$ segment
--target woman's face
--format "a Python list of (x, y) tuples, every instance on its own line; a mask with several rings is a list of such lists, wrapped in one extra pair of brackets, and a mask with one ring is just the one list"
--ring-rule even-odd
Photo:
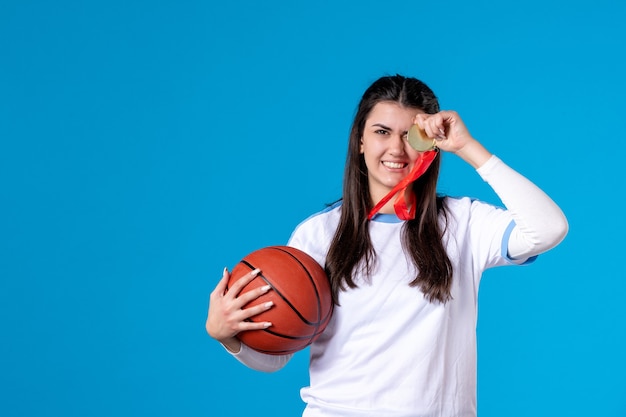
[(378, 102), (371, 111), (366, 121), (361, 141), (360, 151), (363, 155), (368, 172), (369, 191), (374, 204), (379, 201), (410, 172), (419, 153), (411, 147), (406, 139), (407, 132), (413, 123), (415, 114), (424, 113), (421, 109), (403, 107), (398, 102)]

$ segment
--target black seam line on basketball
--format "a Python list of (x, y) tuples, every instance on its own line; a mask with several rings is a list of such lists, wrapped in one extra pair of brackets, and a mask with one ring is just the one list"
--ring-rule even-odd
[(276, 332), (269, 329), (260, 329), (263, 331), (278, 337), (286, 339), (295, 340), (302, 340), (309, 339), (311, 338), (310, 334), (309, 336), (292, 336), (279, 333)]
[[(273, 335), (281, 338), (295, 340), (299, 340), (310, 339), (319, 335), (321, 333), (313, 333), (312, 335), (304, 336), (295, 336), (287, 335), (280, 333), (276, 332), (266, 328), (267, 329), (256, 329), (256, 332), (257, 331), (261, 331), (266, 332)], [(243, 320), (249, 323), (260, 323), (248, 318), (248, 319)], [(247, 331), (255, 331), (255, 330), (244, 330)]]
[[(264, 276), (262, 270), (261, 273), (257, 276), (261, 278), (266, 284), (270, 286), (279, 297), (291, 308), (304, 323), (311, 326), (315, 326), (315, 332), (317, 329), (320, 325), (320, 322), (312, 322), (306, 319), (284, 295), (274, 287), (270, 281)], [(253, 270), (256, 269), (252, 264), (247, 261), (244, 260), (240, 261)], [(296, 259), (302, 266), (309, 276), (310, 276), (302, 264)], [(319, 298), (318, 301), (318, 312), (321, 307), (319, 307)]]
[(300, 260), (288, 251), (280, 247), (273, 247), (273, 249), (280, 251), (289, 255), (298, 262), (306, 273), (310, 280), (314, 289), (316, 294), (317, 308), (318, 315), (317, 316), (317, 323), (315, 324), (315, 328), (313, 334), (310, 338), (308, 344), (311, 344), (320, 327), (322, 322), (321, 319), (321, 301), (319, 292), (311, 275), (308, 270)]
[[(312, 337), (310, 335), (304, 336), (292, 336), (279, 333), (276, 332), (268, 329), (257, 329), (257, 331), (262, 331), (284, 339), (298, 340), (302, 340), (309, 339)], [(251, 323), (259, 323), (250, 319), (245, 319), (244, 321)], [(248, 331), (255, 331), (253, 330), (245, 330)], [(313, 334), (314, 337), (317, 334)]]
[(316, 297), (317, 305), (318, 316), (317, 318), (319, 324), (321, 318), (321, 311), (321, 304), (320, 295), (317, 287), (314, 280), (307, 267), (295, 256), (288, 251), (280, 247), (273, 247), (271, 248), (285, 253), (294, 259), (302, 268), (306, 273), (314, 289)]

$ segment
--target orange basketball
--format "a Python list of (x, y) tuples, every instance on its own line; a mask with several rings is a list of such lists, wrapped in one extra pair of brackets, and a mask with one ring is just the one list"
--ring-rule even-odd
[(234, 282), (254, 269), (260, 269), (258, 276), (241, 290), (241, 294), (258, 287), (270, 285), (272, 289), (244, 307), (245, 308), (271, 301), (275, 304), (269, 310), (250, 318), (251, 321), (260, 322), (269, 321), (273, 325), (266, 329), (240, 332), (237, 336), (241, 342), (260, 352), (278, 355), (292, 353), (303, 349), (313, 343), (326, 327), (332, 314), (333, 306), (329, 281), (323, 269), (311, 256), (300, 250), (286, 246), (270, 246), (255, 251), (247, 255), (233, 268), (228, 285), (229, 289)]

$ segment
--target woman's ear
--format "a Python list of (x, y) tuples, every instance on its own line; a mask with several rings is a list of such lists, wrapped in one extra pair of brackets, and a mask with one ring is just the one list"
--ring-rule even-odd
[(363, 148), (363, 140), (361, 136), (360, 143), (360, 151), (359, 149), (360, 154), (363, 154), (364, 153)]

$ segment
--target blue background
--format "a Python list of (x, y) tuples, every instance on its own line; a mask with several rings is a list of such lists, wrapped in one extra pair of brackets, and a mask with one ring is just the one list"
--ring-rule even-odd
[[(399, 73), (421, 78), (435, 90), (444, 109), (456, 109), (485, 146), (546, 190), (567, 213), (571, 230), (565, 241), (530, 267), (489, 270), (481, 284), (479, 326), (479, 416), (626, 416), (625, 278), (623, 264), (623, 152), (626, 86), (624, 61), (626, 2), (612, 1), (430, 2), (413, 0), (284, 2), (268, 1), (58, 1), (4, 0), (0, 5), (0, 374), (0, 414), (4, 416), (215, 416), (219, 415), (296, 416), (303, 410), (298, 389), (307, 384), (307, 350), (300, 353), (281, 371), (272, 375), (250, 371), (231, 358), (204, 331), (208, 297), (225, 266), (231, 267), (246, 253), (267, 245), (284, 244), (298, 222), (340, 196), (348, 129), (360, 94), (378, 76)], [(444, 156), (440, 191), (454, 195), (468, 195), (500, 204), (493, 193), (470, 168), (451, 155)]]

